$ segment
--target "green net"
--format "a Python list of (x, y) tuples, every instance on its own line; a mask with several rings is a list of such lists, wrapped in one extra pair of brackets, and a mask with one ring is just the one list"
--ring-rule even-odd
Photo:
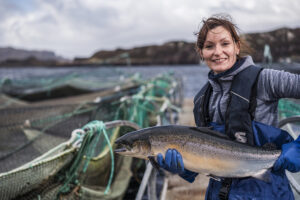
[(110, 90), (100, 91), (62, 98), (50, 99), (29, 103), (3, 95), (3, 102), (6, 98), (10, 103), (0, 109), (0, 114), (7, 117), (0, 122), (0, 199), (54, 199), (58, 198), (69, 199), (121, 199), (126, 189), (131, 176), (130, 167), (131, 159), (117, 156), (112, 154), (113, 142), (118, 136), (134, 129), (117, 127), (106, 130), (103, 126), (98, 124), (101, 128), (87, 134), (80, 144), (84, 144), (78, 149), (70, 137), (70, 133), (74, 130), (82, 127), (90, 121), (97, 120), (106, 122), (114, 120), (126, 120), (136, 123), (143, 127), (157, 124), (158, 116), (167, 120), (166, 111), (177, 111), (182, 99), (180, 90), (182, 86), (176, 78), (167, 74), (149, 80), (143, 81), (136, 76), (131, 81), (115, 86)]
[(117, 87), (121, 85), (130, 83), (131, 82), (138, 81), (137, 75), (131, 76), (129, 75), (125, 76), (119, 73), (112, 75), (112, 74), (100, 73), (94, 72), (93, 74), (89, 73), (78, 74), (74, 73), (63, 75), (49, 76), (45, 76), (29, 77), (25, 79), (12, 79), (6, 78), (0, 79), (0, 92), (9, 96), (28, 101), (33, 102), (42, 100), (59, 98), (89, 93), (98, 91), (118, 89)]
[(300, 101), (295, 99), (281, 99), (278, 104), (278, 110), (279, 118), (282, 119), (291, 117), (296, 116), (300, 116)]

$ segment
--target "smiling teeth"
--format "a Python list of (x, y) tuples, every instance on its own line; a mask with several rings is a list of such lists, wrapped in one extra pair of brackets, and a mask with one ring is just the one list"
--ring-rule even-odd
[(225, 58), (221, 58), (219, 59), (215, 59), (214, 62), (221, 62), (227, 59)]

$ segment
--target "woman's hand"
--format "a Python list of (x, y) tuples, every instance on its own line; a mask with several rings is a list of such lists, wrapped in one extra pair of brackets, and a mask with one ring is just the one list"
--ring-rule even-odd
[(175, 149), (168, 149), (166, 152), (164, 161), (162, 154), (158, 154), (157, 159), (158, 164), (164, 169), (170, 172), (175, 174), (179, 174), (184, 173), (184, 166), (181, 154)]
[(295, 141), (282, 145), (282, 152), (281, 154), (275, 163), (273, 167), (274, 172), (275, 171), (278, 171), (286, 169), (291, 172), (299, 172), (300, 170), (300, 135)]
[(180, 153), (175, 149), (169, 149), (166, 151), (165, 158), (164, 160), (162, 154), (158, 154), (157, 159), (157, 161), (160, 167), (174, 174), (178, 174), (181, 177), (187, 181), (191, 183), (194, 182), (195, 178), (198, 174), (198, 173), (190, 171), (184, 168), (184, 165), (182, 157)]

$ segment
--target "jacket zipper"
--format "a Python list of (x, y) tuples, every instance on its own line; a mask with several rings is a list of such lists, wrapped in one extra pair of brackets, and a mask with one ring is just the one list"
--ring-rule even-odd
[(224, 119), (223, 115), (222, 114), (220, 106), (222, 97), (223, 97), (223, 91), (222, 84), (218, 81), (220, 80), (216, 80), (217, 84), (220, 86), (221, 92), (221, 96), (218, 102), (218, 107), (217, 105), (218, 113), (220, 118), (223, 123), (225, 122)]

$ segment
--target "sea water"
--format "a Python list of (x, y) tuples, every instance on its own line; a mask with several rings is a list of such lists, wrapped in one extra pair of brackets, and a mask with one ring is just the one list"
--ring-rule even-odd
[(117, 67), (113, 66), (89, 67), (91, 66), (69, 67), (28, 67), (14, 67), (0, 68), (0, 79), (10, 79), (14, 80), (35, 79), (46, 77), (62, 77), (70, 75), (78, 75), (83, 78), (91, 80), (110, 79), (119, 79), (121, 75), (126, 77), (139, 73), (144, 80), (158, 75), (162, 73), (168, 72), (172, 72), (176, 75), (181, 76), (183, 80), (184, 88), (184, 96), (187, 98), (193, 98), (196, 94), (207, 81), (207, 75), (209, 71), (209, 68), (203, 65), (180, 65), (176, 66), (172, 65), (163, 65), (161, 66), (119, 66)]

